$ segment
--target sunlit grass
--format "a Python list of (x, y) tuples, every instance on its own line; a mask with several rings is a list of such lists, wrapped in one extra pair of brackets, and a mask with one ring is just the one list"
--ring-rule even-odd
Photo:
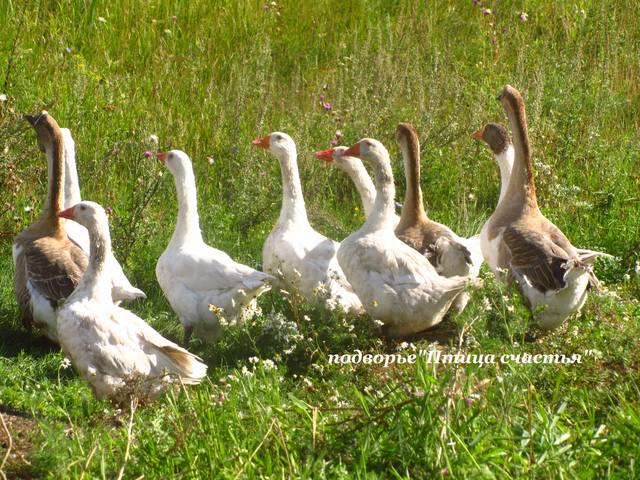
[[(25, 461), (11, 459), (8, 476), (74, 478), (116, 478), (124, 465), (124, 478), (251, 478), (255, 477), (360, 478), (637, 478), (640, 428), (639, 364), (640, 220), (640, 88), (640, 3), (621, 0), (614, 2), (416, 2), (376, 1), (260, 2), (34, 1), (0, 1), (0, 93), (8, 97), (0, 103), (0, 412), (19, 412), (38, 422)], [(621, 259), (595, 267), (610, 290), (599, 295), (592, 292), (583, 312), (551, 335), (536, 337), (530, 315), (518, 294), (488, 278), (463, 314), (451, 321), (445, 348), (473, 353), (580, 353), (584, 362), (574, 365), (436, 365), (354, 366), (329, 364), (330, 353), (394, 353), (397, 345), (383, 342), (371, 318), (348, 319), (289, 302), (276, 290), (261, 297), (262, 316), (250, 325), (230, 329), (215, 346), (194, 342), (191, 347), (210, 367), (209, 379), (199, 387), (174, 391), (151, 407), (138, 407), (132, 417), (96, 400), (54, 347), (21, 332), (12, 288), (11, 239), (37, 216), (46, 193), (46, 166), (31, 129), (19, 116), (45, 108), (74, 133), (83, 196), (113, 208), (111, 226), (115, 249), (130, 278), (149, 298), (129, 306), (164, 334), (178, 339), (180, 326), (155, 281), (154, 264), (171, 236), (176, 214), (174, 183), (145, 151), (156, 149), (149, 135), (159, 136), (158, 149), (181, 148), (191, 156), (196, 174), (201, 222), (205, 240), (244, 262), (259, 268), (262, 244), (277, 217), (280, 203), (280, 172), (275, 159), (250, 147), (252, 138), (280, 129), (297, 141), (302, 182), (311, 222), (318, 230), (339, 241), (364, 221), (359, 199), (347, 176), (325, 167), (310, 154), (343, 132), (345, 145), (367, 136), (379, 138), (391, 151), (400, 202), (404, 191), (404, 176), (393, 134), (397, 121), (414, 122), (422, 140), (422, 184), (430, 216), (466, 235), (476, 233), (495, 205), (499, 190), (499, 173), (488, 149), (469, 136), (487, 121), (507, 122), (496, 96), (506, 82), (518, 87), (526, 100), (540, 206), (578, 247), (603, 249)], [(269, 328), (282, 316), (296, 324), (297, 334), (288, 337)], [(414, 346), (429, 349), (427, 339)]]

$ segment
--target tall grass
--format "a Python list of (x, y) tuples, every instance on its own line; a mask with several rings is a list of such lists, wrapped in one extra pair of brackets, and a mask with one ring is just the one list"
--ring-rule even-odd
[[(1, 1), (0, 6), (0, 92), (9, 98), (0, 104), (0, 327), (0, 411), (19, 411), (38, 421), (26, 462), (13, 461), (12, 475), (79, 478), (114, 478), (125, 464), (125, 478), (295, 477), (433, 478), (438, 476), (494, 478), (634, 478), (637, 468), (640, 428), (638, 382), (640, 206), (640, 63), (640, 4), (631, 1), (521, 2), (403, 2), (384, 0), (294, 2), (204, 1)], [(196, 174), (204, 239), (243, 262), (260, 267), (261, 245), (279, 213), (280, 175), (276, 160), (250, 147), (252, 138), (280, 129), (297, 141), (303, 187), (312, 225), (339, 240), (362, 224), (362, 207), (348, 178), (316, 161), (309, 152), (326, 147), (339, 129), (347, 145), (367, 135), (380, 139), (391, 151), (400, 201), (405, 180), (393, 133), (398, 121), (414, 122), (422, 140), (423, 190), (430, 215), (466, 235), (476, 233), (495, 205), (499, 189), (499, 174), (487, 148), (473, 141), (469, 134), (489, 121), (507, 122), (495, 96), (507, 82), (519, 88), (526, 100), (541, 209), (580, 247), (603, 249), (621, 258), (596, 268), (611, 290), (590, 298), (583, 313), (558, 332), (531, 342), (531, 318), (517, 296), (488, 280), (464, 314), (454, 320), (447, 348), (478, 352), (591, 352), (580, 365), (435, 367), (424, 363), (391, 369), (329, 366), (327, 354), (353, 351), (385, 352), (394, 347), (382, 343), (368, 317), (351, 323), (303, 305), (301, 317), (275, 291), (260, 301), (265, 314), (254, 325), (230, 330), (217, 345), (193, 344), (211, 367), (210, 382), (186, 392), (174, 392), (154, 406), (136, 409), (129, 438), (129, 416), (93, 399), (86, 385), (60, 365), (62, 357), (54, 348), (21, 332), (11, 285), (11, 238), (37, 217), (46, 191), (46, 164), (22, 115), (45, 107), (74, 134), (83, 196), (114, 209), (111, 222), (114, 247), (132, 281), (150, 296), (130, 307), (171, 338), (178, 335), (178, 323), (154, 280), (154, 265), (172, 233), (176, 212), (173, 182), (144, 151), (155, 149), (148, 136), (158, 134), (161, 150), (180, 148), (191, 156)], [(281, 339), (269, 330), (277, 311), (296, 321), (304, 340)], [(275, 370), (258, 363), (253, 376), (241, 372), (251, 355), (277, 360)], [(123, 463), (127, 441), (131, 457)], [(320, 96), (333, 107), (323, 109)]]

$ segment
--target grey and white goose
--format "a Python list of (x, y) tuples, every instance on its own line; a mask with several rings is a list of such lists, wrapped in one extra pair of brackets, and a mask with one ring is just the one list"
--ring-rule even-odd
[[(447, 226), (431, 220), (425, 211), (420, 183), (420, 146), (417, 133), (413, 125), (406, 123), (400, 123), (396, 130), (396, 141), (401, 149), (405, 168), (406, 188), (405, 198), (399, 222), (395, 230), (396, 236), (404, 242), (425, 256), (436, 269), (439, 274), (446, 277), (461, 276), (474, 278), (478, 276), (482, 261), (479, 237), (475, 236), (468, 239), (459, 236)], [(469, 293), (461, 292), (452, 305), (453, 309), (460, 312), (464, 309), (469, 299)]]
[(63, 140), (61, 130), (54, 118), (43, 110), (38, 116), (24, 116), (35, 129), (40, 150), (46, 153), (48, 160), (48, 195), (42, 211), (37, 220), (15, 238), (12, 249), (14, 268), (14, 288), (21, 314), (22, 323), (29, 331), (33, 325), (40, 328), (45, 336), (57, 343), (56, 322), (56, 313), (59, 303), (71, 294), (87, 268), (87, 255), (79, 246), (68, 238), (63, 219), (57, 217), (63, 205), (64, 163)]
[(561, 230), (543, 215), (538, 206), (524, 104), (521, 94), (514, 88), (507, 84), (498, 98), (506, 111), (513, 133), (512, 145), (505, 128), (495, 124), (489, 124), (473, 135), (489, 144), (500, 166), (502, 182), (500, 199), (494, 212), (482, 228), (481, 235), (481, 244), (484, 257), (496, 277), (516, 281), (527, 300), (537, 322), (544, 330), (558, 327), (572, 314), (580, 310), (586, 301), (588, 284), (599, 287), (599, 283), (591, 267), (598, 256), (612, 256), (599, 252), (575, 248)]

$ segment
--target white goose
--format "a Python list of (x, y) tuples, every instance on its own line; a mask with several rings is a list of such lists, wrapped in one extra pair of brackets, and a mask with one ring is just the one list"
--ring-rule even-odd
[[(316, 157), (324, 161), (329, 165), (335, 165), (347, 174), (353, 182), (362, 200), (365, 217), (366, 220), (373, 210), (376, 194), (375, 186), (369, 174), (360, 159), (355, 157), (342, 155), (349, 148), (345, 146), (338, 146), (333, 148), (321, 151), (315, 153)], [(399, 215), (394, 214), (396, 226), (400, 219)]]
[(440, 322), (457, 296), (470, 284), (479, 285), (479, 280), (460, 276), (443, 277), (438, 274), (432, 264), (421, 254), (397, 238), (394, 232), (394, 204), (395, 190), (389, 156), (385, 147), (376, 140), (365, 138), (348, 149), (342, 154), (359, 157), (372, 163), (377, 193), (373, 212), (362, 227), (343, 241), (337, 255), (340, 264), (368, 312), (375, 318), (383, 321), (385, 334), (396, 337), (420, 332)]
[(278, 221), (266, 240), (263, 249), (263, 268), (281, 279), (283, 288), (295, 290), (308, 300), (318, 302), (331, 311), (339, 304), (346, 313), (362, 313), (362, 305), (339, 265), (336, 256), (340, 244), (313, 230), (308, 220), (298, 170), (296, 146), (290, 136), (281, 132), (275, 132), (262, 138), (252, 141), (254, 145), (269, 150), (280, 162), (282, 176), (283, 196), (281, 211)]
[(114, 304), (111, 295), (111, 281), (107, 260), (111, 244), (107, 217), (103, 207), (93, 202), (82, 202), (60, 213), (58, 216), (80, 222), (89, 232), (91, 245), (89, 265), (80, 283), (59, 310), (57, 316), (57, 331), (61, 346), (82, 378), (88, 381), (97, 397), (123, 403), (141, 390), (147, 396), (154, 398), (177, 375), (183, 384), (197, 384), (206, 376), (207, 367), (196, 356), (165, 338), (135, 314)]
[(507, 84), (499, 98), (509, 118), (514, 136), (513, 167), (509, 172), (510, 155), (509, 140), (505, 129), (498, 126), (489, 126), (473, 135), (482, 138), (490, 145), (500, 165), (502, 182), (500, 199), (495, 211), (483, 227), (481, 235), (483, 254), (495, 275), (501, 279), (506, 272), (508, 280), (515, 280), (529, 304), (539, 325), (545, 329), (552, 329), (561, 325), (567, 317), (581, 309), (587, 297), (587, 287), (590, 283), (598, 288), (599, 283), (592, 271), (591, 265), (598, 256), (611, 256), (598, 252), (576, 249), (562, 232), (540, 212), (537, 201), (524, 104), (520, 92)]
[(14, 288), (21, 314), (22, 323), (29, 331), (34, 325), (42, 330), (43, 334), (51, 340), (57, 343), (56, 322), (56, 311), (61, 301), (71, 294), (81, 278), (87, 266), (87, 256), (76, 244), (68, 239), (64, 222), (56, 215), (62, 210), (64, 175), (63, 140), (59, 125), (45, 110), (39, 116), (24, 116), (35, 129), (40, 150), (46, 153), (48, 161), (48, 195), (41, 214), (35, 222), (16, 237), (12, 246), (14, 269)]
[(184, 344), (187, 345), (192, 333), (207, 341), (214, 341), (221, 333), (221, 318), (230, 322), (241, 322), (256, 309), (256, 297), (270, 289), (271, 276), (234, 261), (224, 252), (209, 246), (202, 239), (197, 208), (197, 196), (195, 179), (191, 162), (185, 152), (173, 150), (167, 153), (157, 153), (158, 157), (174, 176), (178, 200), (178, 219), (171, 241), (157, 262), (156, 271), (157, 279), (164, 293), (184, 328)]
[[(63, 127), (61, 130), (64, 143), (65, 161), (64, 208), (68, 208), (80, 202), (81, 198), (75, 156), (75, 143), (69, 129)], [(106, 259), (111, 278), (113, 299), (117, 303), (138, 298), (146, 298), (145, 293), (131, 284), (124, 273), (121, 266), (111, 251)], [(90, 245), (88, 231), (77, 222), (66, 220), (65, 225), (69, 239), (77, 244), (88, 256)]]
[[(447, 277), (458, 276), (477, 277), (483, 260), (479, 235), (469, 238), (460, 237), (447, 226), (432, 220), (428, 217), (424, 207), (422, 191), (420, 184), (420, 148), (418, 135), (413, 125), (406, 123), (400, 123), (396, 130), (396, 141), (401, 149), (404, 163), (406, 183), (406, 194), (399, 222), (395, 230), (396, 235), (405, 243), (424, 255), (432, 264), (439, 274)], [(453, 308), (458, 312), (463, 311), (469, 300), (468, 292), (462, 292), (453, 303)]]

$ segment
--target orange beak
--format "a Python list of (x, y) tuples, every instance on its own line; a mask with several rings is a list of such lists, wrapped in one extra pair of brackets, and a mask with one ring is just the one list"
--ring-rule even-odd
[(356, 143), (347, 149), (346, 151), (342, 152), (342, 156), (348, 156), (359, 157), (360, 155), (360, 143)]
[(317, 158), (324, 161), (328, 163), (333, 163), (334, 159), (333, 155), (335, 151), (336, 150), (332, 148), (330, 149), (320, 151), (316, 151), (315, 154), (316, 158)]
[(475, 139), (482, 140), (483, 138), (483, 128), (482, 128), (472, 133), (472, 137), (477, 138)]
[(74, 206), (60, 212), (58, 214), (59, 217), (65, 218), (73, 220), (75, 215), (75, 206)]
[(165, 152), (157, 152), (156, 155), (157, 159), (164, 163), (166, 161), (167, 153)]
[(260, 138), (256, 138), (256, 139), (252, 141), (252, 144), (261, 148), (263, 148), (268, 149), (270, 145), (270, 135)]

